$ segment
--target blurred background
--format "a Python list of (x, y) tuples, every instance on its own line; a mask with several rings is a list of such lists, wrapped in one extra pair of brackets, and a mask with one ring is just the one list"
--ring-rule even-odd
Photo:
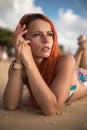
[[(4, 112), (2, 99), (4, 90), (7, 83), (8, 75), (8, 69), (11, 61), (14, 57), (15, 53), (13, 45), (13, 34), (18, 23), (20, 18), (25, 14), (28, 13), (42, 13), (46, 15), (51, 19), (55, 26), (58, 36), (58, 43), (60, 47), (63, 52), (71, 53), (74, 55), (78, 47), (77, 42), (78, 42), (78, 38), (82, 33), (87, 39), (87, 0), (0, 0), (0, 120), (0, 130), (9, 130), (19, 128), (16, 130), (25, 129), (30, 129), (34, 128), (38, 129), (37, 125), (39, 128), (56, 129), (60, 128), (58, 129), (68, 130), (69, 128), (73, 130), (73, 128), (76, 130), (87, 130), (87, 114), (86, 116), (87, 110), (87, 100), (82, 100), (82, 102), (76, 102), (77, 105), (72, 104), (67, 106), (69, 108), (64, 111), (63, 115), (60, 114), (59, 116), (54, 118), (55, 117), (49, 119), (48, 117), (43, 118), (39, 116), (38, 120), (37, 118), (37, 113), (32, 114), (32, 112), (29, 116), (29, 111), (25, 112), (24, 108), (23, 111), (17, 111), (13, 112), (5, 111)], [(44, 125), (46, 127), (43, 127), (43, 123)], [(30, 126), (29, 124), (30, 121)]]
[(87, 36), (87, 10), (86, 5), (87, 7), (87, 0), (0, 0), (0, 61), (9, 59), (13, 57), (14, 57), (15, 53), (12, 42), (13, 42), (12, 36), (14, 32), (18, 22), (21, 17), (26, 13), (42, 13), (46, 15), (51, 19), (55, 26), (58, 36), (58, 42), (63, 52), (69, 52), (73, 54), (75, 54), (76, 51), (78, 47), (77, 43), (77, 39), (82, 33), (86, 38)]

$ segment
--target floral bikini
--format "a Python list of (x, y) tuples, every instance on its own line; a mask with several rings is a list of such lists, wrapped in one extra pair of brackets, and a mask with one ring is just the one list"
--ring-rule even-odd
[[(87, 85), (87, 73), (85, 73), (83, 69), (79, 68), (76, 68), (76, 72), (78, 80), (80, 80), (84, 85), (86, 83)], [(75, 86), (74, 84), (72, 87), (71, 85), (70, 91), (68, 95), (68, 97), (71, 97), (74, 93), (77, 88), (76, 84)]]

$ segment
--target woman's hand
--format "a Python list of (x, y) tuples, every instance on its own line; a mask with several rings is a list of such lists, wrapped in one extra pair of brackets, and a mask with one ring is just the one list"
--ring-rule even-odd
[(32, 51), (30, 45), (29, 46), (30, 41), (26, 40), (27, 41), (22, 44), (22, 45), (20, 54), (22, 62), (26, 68), (26, 65), (30, 65), (30, 63), (31, 63), (33, 58), (32, 53)]
[(81, 49), (87, 49), (87, 40), (84, 40), (82, 44), (80, 46)]
[(24, 35), (27, 33), (27, 29), (25, 29), (26, 27), (24, 24), (21, 28), (21, 25), (19, 23), (18, 25), (15, 32), (15, 40), (16, 38), (15, 42), (15, 46), (16, 58), (16, 62), (17, 60), (20, 64), (21, 60), (20, 54), (22, 46), (23, 43), (27, 43), (23, 36)]
[(82, 45), (83, 48), (86, 49), (87, 49), (87, 40), (85, 40)]

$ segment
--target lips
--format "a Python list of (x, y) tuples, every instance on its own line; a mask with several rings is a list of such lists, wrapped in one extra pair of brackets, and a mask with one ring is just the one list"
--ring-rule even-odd
[(46, 52), (50, 51), (50, 47), (47, 46), (42, 49), (45, 53)]

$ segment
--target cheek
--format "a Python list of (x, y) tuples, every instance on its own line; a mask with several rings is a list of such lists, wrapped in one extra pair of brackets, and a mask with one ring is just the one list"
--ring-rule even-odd
[(32, 44), (32, 41), (30, 45), (33, 53), (37, 52), (41, 47), (38, 43), (34, 42), (36, 43), (33, 42)]
[(49, 40), (49, 42), (51, 45), (52, 46), (54, 41), (52, 37), (51, 37), (47, 40)]
[(50, 44), (51, 49), (53, 46), (53, 39)]

